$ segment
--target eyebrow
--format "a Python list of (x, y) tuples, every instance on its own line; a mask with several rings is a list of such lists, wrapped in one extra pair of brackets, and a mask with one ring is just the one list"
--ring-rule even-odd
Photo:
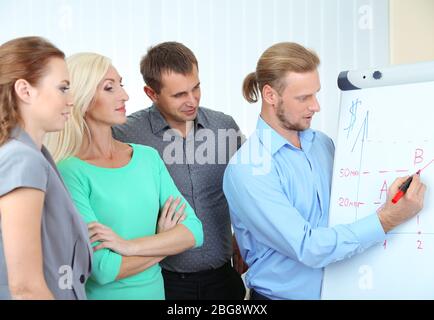
[(69, 87), (70, 83), (68, 80), (63, 80), (60, 82), (63, 82), (67, 84)]
[[(109, 81), (116, 82), (116, 80), (112, 78), (107, 78), (103, 80), (105, 81)], [(119, 80), (119, 82), (122, 82), (122, 77), (120, 77)]]
[[(182, 92), (178, 92), (172, 95), (172, 97), (177, 95), (186, 93), (186, 91), (180, 91)], [(192, 88), (197, 88), (200, 84), (200, 82), (199, 82)]]
[(306, 94), (298, 96), (294, 97), (296, 98), (299, 98), (311, 96), (318, 93), (321, 89), (321, 86), (315, 93), (311, 94)]

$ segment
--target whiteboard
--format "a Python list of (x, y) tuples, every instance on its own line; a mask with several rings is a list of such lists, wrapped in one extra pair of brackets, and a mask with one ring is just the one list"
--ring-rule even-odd
[(322, 299), (434, 299), (434, 162), (430, 162), (434, 159), (434, 61), (419, 64), (398, 66), (377, 70), (353, 71), (341, 73), (338, 80), (341, 93), (338, 136), (334, 164), (330, 207), (329, 226), (350, 223), (376, 212), (386, 200), (386, 189), (397, 177), (414, 174), (418, 169), (426, 167), (421, 174), (421, 179), (427, 186), (424, 208), (417, 216), (387, 234), (385, 242), (377, 244), (364, 252), (326, 267), (322, 287)]

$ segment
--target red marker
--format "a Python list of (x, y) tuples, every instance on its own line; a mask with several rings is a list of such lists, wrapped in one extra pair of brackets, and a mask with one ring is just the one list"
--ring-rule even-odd
[[(405, 193), (408, 189), (412, 181), (413, 177), (414, 176), (410, 176), (399, 188), (398, 192), (395, 195), (392, 200), (392, 203), (395, 204), (403, 197)], [(421, 170), (419, 170), (415, 173), (419, 175)]]

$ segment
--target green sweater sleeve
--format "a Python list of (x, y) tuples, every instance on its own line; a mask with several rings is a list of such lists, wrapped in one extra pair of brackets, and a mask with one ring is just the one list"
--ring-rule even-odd
[[(58, 164), (58, 168), (75, 204), (77, 209), (83, 218), (86, 224), (93, 222), (99, 222), (90, 204), (89, 200), (91, 187), (90, 182), (83, 174), (81, 174), (77, 164), (72, 163), (73, 159), (67, 160), (66, 159)], [(101, 249), (93, 253), (91, 278), (101, 285), (107, 284), (115, 281), (120, 271), (122, 260), (122, 256), (108, 249)], [(92, 244), (93, 248), (100, 243), (98, 242)]]
[(173, 196), (174, 199), (178, 197), (182, 198), (180, 205), (185, 202), (186, 206), (185, 213), (187, 218), (181, 223), (188, 228), (193, 235), (195, 240), (195, 248), (202, 246), (203, 242), (203, 230), (201, 221), (197, 217), (194, 211), (191, 206), (182, 195), (176, 186), (165, 165), (163, 161), (157, 151), (155, 151), (156, 157), (158, 157), (157, 161), (159, 162), (160, 186), (160, 208), (162, 208), (169, 197)]

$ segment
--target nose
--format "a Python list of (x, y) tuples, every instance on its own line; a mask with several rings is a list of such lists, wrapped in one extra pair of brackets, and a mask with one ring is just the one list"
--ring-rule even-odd
[(122, 88), (121, 93), (121, 100), (124, 101), (128, 101), (129, 99), (129, 97), (125, 89), (122, 86), (121, 90)]
[(319, 112), (320, 110), (320, 105), (316, 96), (314, 96), (313, 99), (312, 103), (309, 108), (311, 110), (309, 111), (315, 112)]
[(74, 105), (73, 98), (71, 94), (69, 93), (67, 96), (66, 105), (69, 107), (73, 107)]
[(188, 94), (188, 98), (187, 103), (189, 106), (196, 106), (198, 103), (200, 95), (199, 93), (191, 92)]

